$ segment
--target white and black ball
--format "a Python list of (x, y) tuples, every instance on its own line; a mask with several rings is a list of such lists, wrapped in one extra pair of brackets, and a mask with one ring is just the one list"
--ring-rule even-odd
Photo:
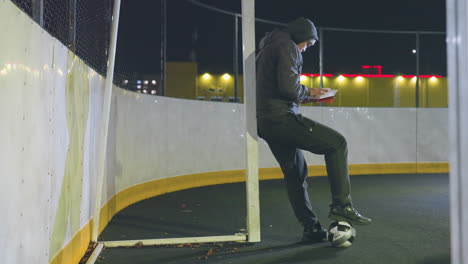
[(356, 231), (354, 227), (349, 223), (344, 221), (333, 221), (329, 226), (327, 238), (333, 247), (338, 247), (345, 248), (351, 246), (354, 240), (356, 235)]

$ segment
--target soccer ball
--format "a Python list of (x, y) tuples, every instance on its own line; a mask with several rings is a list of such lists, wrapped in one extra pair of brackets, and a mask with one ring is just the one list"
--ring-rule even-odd
[(338, 247), (345, 248), (351, 246), (354, 240), (356, 235), (356, 231), (353, 226), (349, 223), (344, 221), (334, 221), (329, 225), (329, 229), (327, 237), (329, 242), (330, 242), (333, 247)]

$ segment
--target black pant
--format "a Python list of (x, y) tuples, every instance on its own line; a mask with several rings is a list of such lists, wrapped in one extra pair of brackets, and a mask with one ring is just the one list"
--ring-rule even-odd
[(351, 203), (350, 189), (350, 182), (348, 173), (347, 154), (347, 143), (345, 138), (338, 132), (328, 127), (301, 115), (295, 115), (289, 112), (288, 114), (264, 117), (259, 117), (257, 120), (259, 136), (267, 142), (272, 152), (279, 164), (284, 175), (289, 198), (296, 216), (300, 222), (304, 225), (317, 222), (317, 218), (312, 210), (307, 189), (307, 182), (308, 170), (307, 165), (301, 150), (306, 150), (316, 154), (325, 155), (326, 167), (332, 195), (332, 204), (341, 205), (346, 205)]

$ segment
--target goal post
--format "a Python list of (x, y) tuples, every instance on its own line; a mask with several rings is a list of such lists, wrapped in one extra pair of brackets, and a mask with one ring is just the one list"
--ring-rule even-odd
[[(92, 236), (92, 241), (102, 244), (106, 247), (120, 247), (143, 246), (197, 243), (232, 242), (260, 242), (259, 182), (258, 170), (258, 141), (256, 121), (255, 62), (255, 33), (254, 0), (242, 0), (242, 32), (244, 81), (245, 133), (246, 173), (247, 218), (245, 233), (237, 233), (232, 235), (218, 236), (189, 237), (154, 239), (145, 239), (110, 241), (97, 241), (98, 236), (99, 220), (101, 204), (101, 200), (104, 178), (104, 166), (106, 163), (106, 153), (107, 132), (111, 105), (110, 100), (112, 92), (112, 77), (106, 84), (105, 102), (103, 112), (103, 131), (101, 135), (101, 152), (94, 220)], [(111, 36), (108, 73), (113, 71), (113, 63), (115, 59), (115, 50), (119, 17), (120, 4), (120, 0), (115, 0), (114, 5), (114, 12)], [(108, 78), (113, 76), (108, 74)]]
[(119, 22), (120, 12), (121, 0), (114, 0), (112, 20), (110, 41), (109, 46), (109, 50), (105, 88), (101, 128), (99, 153), (98, 160), (98, 177), (96, 195), (92, 230), (91, 241), (96, 242), (99, 234), (100, 213), (102, 200), (102, 194), (106, 164), (107, 150), (108, 135), (109, 121), (111, 109), (113, 82), (115, 59), (117, 40)]
[(256, 86), (255, 51), (255, 18), (254, 13), (255, 9), (254, 0), (242, 0), (242, 36), (243, 52), (244, 96), (245, 112), (246, 152), (247, 178), (246, 182), (247, 206), (247, 220), (248, 242), (260, 242), (260, 226), (259, 203), (259, 188), (258, 165), (258, 140), (256, 120)]

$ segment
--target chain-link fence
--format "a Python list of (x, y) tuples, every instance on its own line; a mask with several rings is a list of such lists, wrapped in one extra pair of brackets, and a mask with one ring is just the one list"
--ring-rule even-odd
[(113, 0), (102, 0), (98, 1), (90, 0), (12, 0), (15, 4), (31, 17), (42, 27), (66, 46), (90, 66), (103, 76), (106, 76), (107, 66), (107, 58), (110, 34)]
[(33, 15), (33, 0), (15, 0), (11, 2), (13, 2), (27, 14), (32, 17)]

